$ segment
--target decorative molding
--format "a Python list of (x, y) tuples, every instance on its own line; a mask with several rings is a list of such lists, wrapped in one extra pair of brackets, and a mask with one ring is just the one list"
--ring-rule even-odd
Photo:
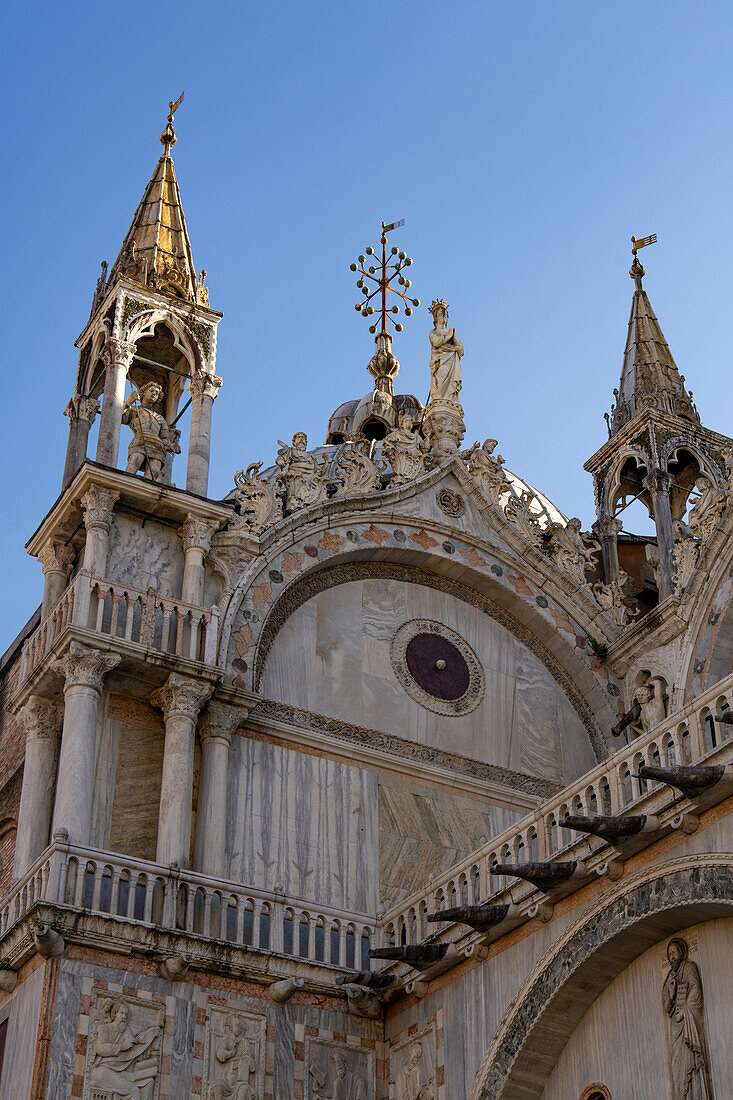
[(248, 715), (252, 721), (266, 725), (268, 720), (303, 729), (315, 731), (348, 744), (364, 745), (399, 759), (414, 760), (505, 787), (515, 789), (540, 798), (549, 798), (561, 789), (560, 784), (468, 758), (442, 750), (420, 745), (395, 736), (272, 700), (261, 700)]
[(598, 761), (604, 760), (608, 754), (608, 749), (590, 708), (562, 664), (530, 630), (488, 597), (444, 576), (437, 576), (417, 567), (381, 561), (345, 563), (313, 572), (295, 580), (285, 589), (280, 598), (270, 609), (260, 632), (254, 659), (253, 688), (258, 691), (267, 657), (277, 635), (288, 618), (301, 606), (320, 592), (350, 581), (365, 579), (390, 579), (419, 584), (448, 594), (478, 609), (503, 626), (541, 661), (568, 697), (585, 728)]
[(465, 513), (465, 501), (461, 494), (447, 487), (436, 490), (436, 501), (439, 507), (444, 514), (455, 519), (461, 516)]
[[(470, 713), (480, 705), (484, 697), (485, 679), (482, 667), (472, 648), (458, 633), (438, 622), (424, 619), (414, 619), (403, 624), (393, 635), (390, 645), (390, 661), (397, 680), (411, 698), (424, 708), (441, 715), (455, 717)], [(425, 689), (416, 679), (409, 667), (407, 650), (411, 642), (421, 635), (432, 635), (442, 639), (459, 654), (465, 664), (468, 675), (468, 684), (465, 691), (456, 699), (441, 698)]]
[[(211, 355), (212, 331), (211, 327), (203, 323), (188, 318), (184, 323), (186, 327), (194, 337), (202, 350), (207, 361)], [(219, 380), (219, 385), (221, 384), (221, 380)]]
[(121, 321), (121, 332), (126, 332), (130, 321), (136, 316), (144, 312), (152, 312), (154, 307), (134, 298), (126, 296), (124, 302)]

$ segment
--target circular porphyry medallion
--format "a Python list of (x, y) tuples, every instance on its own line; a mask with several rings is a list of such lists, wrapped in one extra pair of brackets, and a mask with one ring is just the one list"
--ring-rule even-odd
[(416, 619), (403, 624), (393, 637), (390, 648), (390, 657), (393, 670), (402, 687), (414, 700), (427, 709), (446, 716), (457, 716), (468, 713), (480, 704), (484, 691), (484, 674), (477, 657), (470, 645), (458, 633), (433, 620)]

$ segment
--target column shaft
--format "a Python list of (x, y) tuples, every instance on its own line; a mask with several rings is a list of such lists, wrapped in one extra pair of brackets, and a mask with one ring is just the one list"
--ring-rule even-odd
[(203, 601), (204, 580), (205, 576), (204, 567), (205, 559), (211, 545), (211, 539), (218, 526), (189, 514), (185, 522), (178, 531), (185, 554), (184, 571), (182, 586), (182, 598), (184, 602), (200, 606)]
[(213, 701), (208, 707), (201, 726), (202, 759), (194, 852), (194, 869), (217, 878), (229, 879), (226, 844), (227, 804), (227, 780), (229, 753), (232, 735), (246, 713), (239, 708), (229, 707)]
[(116, 339), (109, 339), (103, 350), (103, 357), (106, 365), (105, 382), (96, 458), (100, 464), (116, 468), (118, 463), (122, 410), (126, 377), (128, 368), (135, 350), (135, 345)]
[(675, 592), (673, 579), (674, 565), (674, 540), (669, 493), (671, 476), (662, 470), (653, 470), (643, 483), (651, 494), (659, 554), (658, 580), (660, 602)]
[(84, 568), (91, 576), (106, 577), (110, 533), (114, 504), (120, 495), (93, 484), (84, 495), (81, 502), (84, 510), (84, 522), (86, 530), (86, 542), (84, 556)]
[(188, 385), (192, 398), (192, 408), (187, 470), (186, 487), (187, 491), (203, 496), (207, 496), (210, 457), (212, 412), (213, 402), (222, 380), (217, 376), (210, 374), (201, 374), (191, 378)]
[(54, 779), (54, 764), (60, 714), (57, 706), (37, 696), (32, 696), (21, 711), (21, 719), (26, 729), (26, 743), (22, 785), (13, 866), (13, 881), (21, 878), (49, 843)]
[(99, 403), (97, 399), (75, 394), (69, 402), (64, 413), (69, 416), (70, 424), (66, 458), (62, 482), (62, 489), (66, 488), (87, 456), (88, 437), (91, 425), (99, 409)]

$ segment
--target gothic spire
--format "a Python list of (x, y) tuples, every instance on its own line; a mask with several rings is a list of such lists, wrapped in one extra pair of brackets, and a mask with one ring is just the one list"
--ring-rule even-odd
[(635, 284), (630, 315), (619, 390), (615, 391), (616, 403), (613, 409), (610, 426), (613, 435), (642, 408), (649, 406), (699, 423), (699, 416), (681, 376), (642, 283), (645, 270), (635, 254), (629, 273)]
[(177, 105), (171, 104), (171, 112), (160, 138), (163, 150), (136, 210), (119, 254), (112, 268), (109, 285), (119, 276), (124, 276), (136, 282), (182, 299), (208, 305), (208, 291), (197, 279), (174, 166), (170, 151), (177, 139), (173, 127), (173, 111)]

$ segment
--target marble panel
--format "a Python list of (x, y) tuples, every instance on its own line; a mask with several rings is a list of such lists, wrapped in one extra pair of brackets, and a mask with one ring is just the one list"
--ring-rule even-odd
[(377, 800), (377, 777), (365, 770), (243, 737), (235, 737), (232, 745), (228, 800), (229, 813), (228, 844), (231, 878), (272, 889), (277, 883), (289, 894), (368, 912), (375, 908), (377, 885), (377, 823), (372, 808)]
[(306, 1082), (306, 1100), (374, 1100), (376, 1085), (376, 1057), (374, 1051), (350, 1047), (331, 1040), (308, 1038), (306, 1040), (305, 1062)]
[(41, 966), (20, 983), (0, 1007), (0, 1020), (8, 1019), (2, 1075), (0, 1082), (0, 1097), (18, 1098), (30, 1095), (30, 1090), (36, 1051), (35, 1040), (38, 1030), (39, 1016), (42, 997), (45, 967)]
[(110, 831), (113, 809), (113, 799), (119, 735), (119, 724), (107, 714), (109, 697), (106, 693), (102, 698), (99, 708), (95, 748), (94, 787), (92, 826), (92, 845), (105, 851), (109, 847)]
[(116, 511), (111, 529), (107, 572), (109, 578), (144, 590), (151, 586), (163, 596), (180, 596), (183, 573), (184, 554), (176, 529), (149, 519), (143, 527), (139, 521)]
[(220, 1008), (211, 1006), (207, 1015), (204, 1049), (204, 1066), (203, 1089), (204, 1096), (224, 1100), (228, 1097), (258, 1097), (264, 1095), (265, 1069), (265, 1041), (266, 1017), (227, 1007)]
[(105, 991), (95, 991), (92, 1000), (85, 1069), (83, 1100), (105, 1100), (117, 1094), (123, 1097), (145, 1096), (151, 1100), (158, 1100), (160, 1093), (161, 1059), (165, 1006)]
[(425, 1028), (394, 1046), (390, 1053), (390, 1096), (394, 1096), (395, 1100), (417, 1100), (421, 1097), (438, 1097), (439, 1084), (437, 1072), (437, 1056), (435, 1026)]
[(348, 720), (349, 715), (361, 711), (362, 628), (362, 595), (360, 583), (335, 587), (321, 592), (317, 598), (315, 664), (314, 668), (315, 710)]

